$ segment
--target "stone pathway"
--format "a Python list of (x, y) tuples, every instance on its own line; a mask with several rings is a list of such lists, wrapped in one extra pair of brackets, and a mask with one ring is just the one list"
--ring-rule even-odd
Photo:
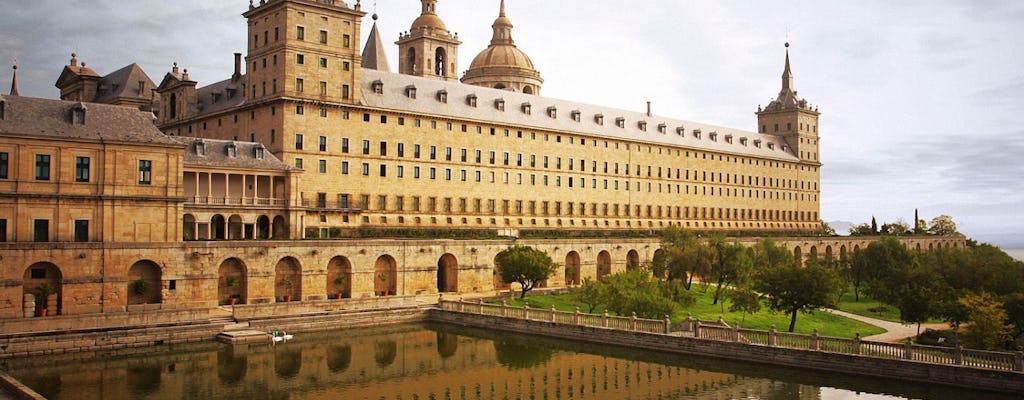
[[(917, 335), (917, 324), (904, 324), (881, 320), (831, 309), (827, 309), (823, 311), (859, 321), (885, 329), (887, 332), (880, 334), (862, 338), (863, 340), (892, 343), (897, 343), (907, 338), (914, 337)], [(921, 332), (928, 328), (937, 329), (947, 329), (948, 325), (940, 323), (935, 324), (921, 324)]]

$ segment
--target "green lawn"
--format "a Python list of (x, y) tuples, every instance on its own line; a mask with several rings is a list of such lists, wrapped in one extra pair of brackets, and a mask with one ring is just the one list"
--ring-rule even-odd
[[(717, 305), (712, 305), (714, 289), (710, 288), (706, 293), (695, 284), (692, 290), (698, 295), (697, 304), (686, 309), (679, 311), (671, 317), (673, 322), (685, 320), (688, 315), (704, 320), (716, 320), (720, 315), (730, 325), (740, 324), (743, 328), (767, 330), (774, 324), (779, 331), (788, 330), (789, 316), (779, 313), (771, 313), (765, 305), (759, 313), (743, 316), (739, 313), (728, 312), (729, 303), (726, 299), (723, 313), (721, 302)], [(886, 332), (884, 329), (825, 312), (817, 311), (811, 314), (797, 314), (796, 333), (810, 333), (817, 329), (822, 336), (852, 338), (859, 332), (863, 337)], [(513, 301), (509, 301), (509, 306), (521, 306), (528, 303), (531, 308), (549, 309), (553, 306), (561, 311), (574, 311), (578, 306), (584, 314), (589, 309), (583, 304), (578, 302), (569, 294), (543, 295), (527, 296), (524, 302), (517, 298)], [(594, 313), (602, 313), (603, 309), (596, 309)]]
[[(887, 321), (901, 323), (899, 311), (896, 307), (881, 303), (863, 294), (860, 295), (860, 301), (855, 301), (853, 293), (848, 293), (843, 295), (837, 305), (837, 309), (854, 314), (873, 318)], [(945, 322), (940, 319), (933, 318), (928, 321), (930, 323), (938, 323)]]

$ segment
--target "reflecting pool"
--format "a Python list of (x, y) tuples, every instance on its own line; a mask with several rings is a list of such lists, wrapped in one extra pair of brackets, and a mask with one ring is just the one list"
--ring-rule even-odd
[(435, 324), (420, 324), (299, 334), (285, 343), (236, 346), (208, 343), (1, 360), (0, 368), (51, 400), (127, 399), (321, 399), (420, 400), (535, 399), (781, 399), (1009, 399), (1013, 397), (926, 385), (912, 384), (827, 373), (636, 350)]

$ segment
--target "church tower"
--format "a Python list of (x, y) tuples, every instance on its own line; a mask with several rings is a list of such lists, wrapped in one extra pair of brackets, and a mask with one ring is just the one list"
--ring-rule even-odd
[(492, 25), (493, 35), (489, 47), (476, 56), (462, 79), (463, 83), (472, 85), (511, 90), (529, 94), (539, 95), (543, 80), (528, 56), (516, 46), (512, 36), (512, 30), (513, 26), (505, 11), (505, 1), (501, 0), (499, 16)]
[(793, 85), (794, 78), (791, 69), (788, 49), (790, 45), (785, 43), (786, 51), (785, 65), (782, 77), (782, 87), (776, 99), (770, 102), (768, 106), (763, 109), (759, 108), (757, 112), (759, 129), (760, 133), (782, 136), (790, 146), (794, 154), (805, 164), (820, 165), (819, 152), (818, 120), (820, 114), (816, 108), (811, 108), (806, 100), (799, 97)]
[(409, 32), (401, 34), (399, 39), (396, 43), (399, 47), (399, 73), (409, 75), (433, 78), (448, 81), (458, 81), (458, 47), (461, 43), (458, 38), (449, 31), (443, 21), (436, 13), (437, 0), (422, 0), (422, 13), (413, 23)]

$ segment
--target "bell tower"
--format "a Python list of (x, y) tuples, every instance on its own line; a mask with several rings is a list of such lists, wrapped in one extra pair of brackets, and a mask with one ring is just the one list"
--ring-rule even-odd
[(453, 35), (447, 28), (444, 22), (436, 13), (437, 0), (421, 0), (422, 6), (422, 13), (413, 23), (409, 31), (402, 34), (396, 43), (399, 47), (399, 73), (448, 81), (458, 81), (458, 47), (461, 43), (457, 35)]
[(790, 65), (789, 50), (790, 43), (786, 43), (785, 67), (782, 76), (782, 86), (777, 98), (772, 101), (764, 108), (759, 107), (757, 112), (759, 132), (763, 134), (771, 134), (783, 137), (792, 149), (793, 154), (797, 156), (802, 163), (820, 165), (819, 150), (818, 122), (820, 114), (816, 108), (811, 108), (807, 101), (799, 97), (793, 85), (794, 80)]

